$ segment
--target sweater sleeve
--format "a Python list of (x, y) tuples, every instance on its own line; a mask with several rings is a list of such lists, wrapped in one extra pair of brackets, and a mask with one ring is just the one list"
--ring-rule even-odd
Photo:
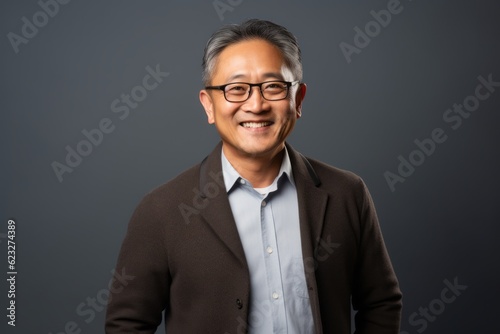
[[(168, 306), (170, 281), (168, 265), (168, 259), (165, 244), (165, 225), (160, 204), (152, 195), (146, 195), (134, 212), (129, 223), (127, 232), (120, 251), (115, 271), (121, 275), (120, 279), (114, 279), (110, 284), (110, 292), (105, 323), (105, 330), (106, 334), (143, 333), (154, 333), (162, 320), (162, 311)], [(123, 279), (123, 273), (127, 279)]]
[(356, 269), (352, 299), (353, 307), (357, 312), (355, 316), (356, 334), (399, 334), (402, 304), (402, 294), (385, 245), (372, 199), (363, 181), (360, 180), (360, 192), (361, 196), (358, 202), (360, 226), (359, 256), (356, 265)]

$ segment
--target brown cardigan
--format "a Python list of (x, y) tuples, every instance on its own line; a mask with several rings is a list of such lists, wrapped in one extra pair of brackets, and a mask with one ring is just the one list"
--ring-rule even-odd
[[(220, 152), (220, 143), (201, 164), (190, 169), (146, 195), (136, 209), (131, 219), (119, 256), (116, 270), (134, 278), (111, 288), (106, 318), (106, 333), (154, 333), (162, 320), (162, 311), (165, 310), (166, 333), (196, 334), (207, 333), (246, 333), (250, 292), (249, 271), (222, 179)], [(298, 194), (303, 259), (316, 333), (335, 334), (351, 334), (351, 300), (356, 313), (356, 333), (399, 333), (402, 299), (397, 280), (385, 247), (372, 200), (362, 180), (353, 174), (304, 157), (287, 144)]]

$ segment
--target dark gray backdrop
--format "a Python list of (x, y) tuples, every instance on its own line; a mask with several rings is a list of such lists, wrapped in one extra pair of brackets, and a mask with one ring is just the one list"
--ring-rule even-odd
[[(203, 47), (211, 33), (222, 25), (255, 17), (272, 20), (289, 28), (299, 39), (303, 52), (304, 80), (309, 86), (302, 117), (289, 141), (302, 153), (361, 175), (368, 185), (375, 202), (387, 244), (404, 293), (403, 333), (492, 333), (498, 330), (498, 214), (498, 168), (500, 87), (479, 88), (480, 100), (475, 97), (479, 77), (500, 83), (499, 6), (496, 1), (465, 1), (385, 0), (360, 3), (232, 0), (208, 1), (73, 1), (66, 3), (6, 0), (1, 2), (1, 125), (1, 269), (7, 276), (7, 221), (15, 219), (17, 236), (16, 327), (7, 325), (7, 280), (1, 279), (2, 333), (66, 333), (77, 327), (82, 333), (102, 333), (107, 286), (130, 215), (143, 194), (201, 160), (219, 140), (214, 128), (208, 125), (197, 96), (200, 86), (200, 65)], [(74, 150), (85, 137), (82, 131), (96, 129), (102, 121), (113, 129), (89, 149), (84, 143), (79, 146), (87, 156), (59, 180), (52, 165), (55, 161), (66, 166), (67, 145)], [(127, 114), (112, 111), (112, 102), (131, 91), (141, 101)], [(423, 141), (440, 128), (446, 141), (436, 144), (432, 154), (418, 153), (415, 140)], [(390, 187), (383, 173), (398, 174), (399, 156), (419, 165), (412, 170), (402, 170), (405, 180)], [(140, 87), (149, 67), (166, 73), (156, 88), (148, 91)], [(450, 119), (449, 108), (465, 102), (472, 111), (464, 117)], [(369, 33), (369, 43), (356, 32), (358, 28)], [(342, 53), (341, 43), (352, 51), (348, 58)], [(376, 23), (373, 11), (382, 15), (383, 24)], [(390, 21), (380, 11), (389, 8), (392, 12)]]

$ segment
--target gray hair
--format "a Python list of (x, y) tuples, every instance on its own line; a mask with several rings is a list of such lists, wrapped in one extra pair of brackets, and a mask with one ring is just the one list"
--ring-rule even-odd
[(283, 56), (285, 64), (291, 71), (295, 80), (302, 81), (302, 73), (301, 52), (296, 38), (284, 27), (269, 21), (254, 19), (244, 21), (241, 25), (233, 24), (224, 26), (214, 33), (208, 41), (204, 51), (202, 66), (202, 79), (205, 86), (209, 85), (211, 80), (218, 56), (229, 45), (246, 40), (257, 39), (262, 39), (276, 46), (281, 52)]

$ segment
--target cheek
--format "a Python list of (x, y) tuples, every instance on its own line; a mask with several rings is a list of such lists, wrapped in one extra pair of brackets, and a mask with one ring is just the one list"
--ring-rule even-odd
[(283, 113), (280, 121), (282, 130), (280, 131), (288, 131), (292, 128), (293, 128), (297, 118), (296, 115), (295, 110), (290, 109)]
[(229, 127), (233, 125), (236, 112), (237, 112), (237, 107), (235, 110), (234, 106), (228, 107), (229, 106), (218, 105), (215, 109), (214, 115), (214, 119), (215, 123), (222, 127)]
[(295, 115), (297, 112), (296, 103), (294, 98), (291, 98), (289, 101), (288, 105), (289, 111), (292, 115)]
[(297, 111), (293, 103), (291, 101), (288, 106), (287, 104), (287, 108), (285, 112), (284, 113), (284, 118), (285, 118), (290, 121), (291, 119), (295, 119), (297, 114)]

